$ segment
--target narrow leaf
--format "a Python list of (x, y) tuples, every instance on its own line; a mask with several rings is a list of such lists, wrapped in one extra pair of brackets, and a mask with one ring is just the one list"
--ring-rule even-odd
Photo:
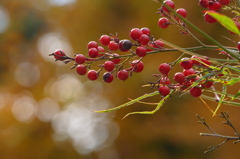
[(133, 104), (145, 98), (146, 98), (157, 95), (160, 93), (158, 91), (154, 91), (154, 92), (147, 94), (145, 94), (139, 97), (128, 102), (114, 108), (103, 110), (97, 111), (93, 111), (95, 112), (102, 113), (114, 111), (119, 109)]
[(175, 90), (171, 90), (171, 91), (168, 95), (161, 99), (157, 106), (154, 110), (150, 111), (145, 111), (137, 112), (133, 112), (129, 113), (122, 118), (123, 119), (130, 115), (137, 114), (153, 114), (161, 108), (161, 107), (167, 100), (172, 94), (174, 91)]
[(228, 30), (236, 34), (240, 35), (240, 32), (238, 28), (232, 19), (222, 14), (212, 11), (206, 11), (207, 15), (208, 14), (215, 19), (224, 27)]
[(227, 87), (226, 85), (223, 85), (222, 90), (223, 94), (221, 96), (216, 109), (215, 110), (213, 116), (217, 115), (216, 114), (216, 113), (220, 107), (222, 103), (223, 102), (226, 95)]

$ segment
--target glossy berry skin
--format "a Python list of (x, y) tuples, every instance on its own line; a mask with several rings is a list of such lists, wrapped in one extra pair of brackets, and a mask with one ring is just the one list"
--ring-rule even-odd
[(78, 65), (76, 68), (76, 72), (80, 75), (85, 75), (87, 71), (87, 69), (85, 65)]
[(222, 7), (220, 3), (218, 2), (209, 2), (208, 5), (208, 9), (210, 10), (219, 11), (221, 8)]
[(117, 76), (119, 79), (125, 81), (128, 77), (129, 76), (127, 71), (123, 69), (123, 70), (118, 71)]
[(180, 62), (180, 66), (184, 69), (188, 69), (192, 68), (193, 64), (193, 61), (191, 59), (187, 58), (182, 58), (182, 60), (185, 60)]
[(110, 72), (106, 72), (103, 74), (103, 78), (104, 82), (109, 83), (111, 83), (112, 82), (114, 78), (112, 74)]
[(168, 86), (160, 86), (158, 90), (161, 95), (165, 97), (166, 96), (170, 93), (170, 90)]
[(98, 74), (97, 71), (93, 70), (89, 70), (91, 71), (88, 71), (87, 75), (88, 79), (92, 80), (96, 80), (98, 78)]
[(115, 58), (110, 60), (115, 64), (116, 64), (120, 63), (121, 59), (120, 58), (116, 58), (114, 57), (119, 57), (119, 54), (115, 53), (113, 53), (113, 57)]
[(142, 34), (143, 34), (141, 30), (138, 28), (134, 28), (130, 31), (129, 35), (132, 39), (137, 41)]
[(168, 19), (166, 18), (160, 18), (158, 22), (158, 25), (159, 27), (164, 29), (168, 27), (169, 25), (170, 24)]
[(143, 34), (150, 35), (150, 29), (146, 27), (144, 27), (139, 30), (141, 30)]
[(104, 69), (109, 72), (110, 72), (114, 69), (115, 65), (112, 61), (106, 61), (103, 66), (104, 66)]
[(98, 52), (99, 52), (97, 48), (90, 48), (88, 51), (88, 56), (92, 58), (94, 58), (98, 56)]
[(61, 60), (62, 61), (66, 59), (66, 55), (64, 51), (59, 49), (57, 50), (52, 54), (50, 54), (55, 56), (53, 57), (57, 60)]
[(173, 1), (169, 0), (165, 0), (163, 3), (162, 10), (168, 13), (171, 12), (166, 6), (167, 5), (173, 9), (174, 9), (175, 5)]
[(219, 3), (222, 5), (228, 5), (229, 4), (231, 0), (219, 0)]
[(183, 17), (186, 18), (187, 14), (187, 12), (184, 8), (180, 8), (176, 10), (176, 14), (177, 13)]
[(106, 46), (110, 43), (111, 39), (110, 36), (106, 35), (102, 35), (99, 40), (99, 41), (102, 45)]
[(115, 51), (119, 49), (119, 46), (116, 42), (112, 41), (108, 44), (108, 49), (112, 51)]
[(132, 67), (134, 72), (138, 72), (137, 73), (142, 71), (144, 69), (144, 65), (142, 61), (136, 60), (134, 60), (131, 64)]
[(159, 48), (164, 47), (164, 43), (160, 40), (156, 40), (155, 42), (154, 40), (154, 44), (150, 44), (149, 46), (155, 48)]
[(144, 34), (143, 34), (139, 37), (138, 42), (142, 45), (147, 45), (149, 43), (150, 39), (150, 37), (148, 35)]
[(204, 15), (204, 20), (209, 23), (215, 23), (216, 21), (216, 19), (215, 19), (206, 13)]
[(86, 60), (85, 56), (81, 54), (77, 54), (75, 57), (75, 62), (78, 64), (83, 64)]
[(201, 86), (204, 88), (209, 88), (213, 85), (214, 81), (213, 81), (207, 80), (209, 81), (204, 82)]
[(87, 46), (88, 49), (92, 48), (96, 48), (97, 50), (98, 46), (98, 43), (95, 41), (90, 41)]
[(184, 69), (182, 73), (183, 73), (185, 77), (192, 75), (196, 74), (195, 73), (195, 71), (191, 68), (189, 69)]
[(159, 69), (160, 73), (165, 74), (163, 75), (168, 75), (168, 74), (171, 69), (170, 65), (166, 63), (162, 63), (161, 65), (160, 63)]
[(132, 46), (132, 42), (130, 40), (124, 39), (126, 40), (120, 40), (119, 45), (119, 50), (123, 52), (126, 52), (130, 50)]
[(147, 49), (144, 47), (142, 46), (140, 46), (136, 48), (136, 55), (140, 57), (144, 57), (146, 54), (147, 53)]
[(160, 79), (159, 83), (163, 85), (169, 85), (171, 83), (169, 78), (168, 77), (164, 77)]
[(204, 8), (208, 8), (208, 6), (209, 0), (199, 0), (199, 5)]
[(185, 81), (185, 77), (183, 73), (179, 72), (177, 72), (176, 74), (175, 72), (174, 79), (177, 83), (181, 84)]
[(197, 97), (201, 96), (202, 92), (202, 89), (200, 87), (194, 86), (196, 87), (192, 87), (190, 90), (190, 93), (192, 96), (197, 98)]

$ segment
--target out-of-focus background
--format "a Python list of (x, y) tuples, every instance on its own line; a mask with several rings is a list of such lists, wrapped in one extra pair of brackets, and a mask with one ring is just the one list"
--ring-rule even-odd
[[(176, 52), (148, 56), (144, 59), (145, 69), (142, 73), (137, 74), (125, 81), (114, 80), (111, 84), (104, 83), (101, 78), (94, 82), (90, 81), (84, 76), (78, 76), (74, 70), (70, 70), (71, 65), (66, 65), (56, 61), (47, 55), (58, 49), (64, 50), (69, 56), (73, 56), (77, 51), (83, 54), (87, 54), (86, 44), (92, 40), (97, 41), (101, 35), (118, 32), (120, 38), (129, 39), (128, 35), (130, 30), (135, 27), (148, 27), (156, 38), (162, 38), (174, 43), (183, 47), (198, 46), (197, 42), (185, 35), (181, 35), (177, 27), (171, 26), (167, 29), (160, 29), (157, 24), (159, 17), (156, 13), (161, 4), (151, 0), (101, 0), (7, 0), (0, 0), (0, 7), (0, 136), (0, 159), (77, 159), (166, 159), (209, 158), (213, 159), (238, 158), (240, 144), (234, 145), (230, 142), (210, 154), (203, 154), (209, 145), (216, 145), (223, 140), (209, 137), (200, 137), (199, 132), (210, 132), (204, 126), (197, 123), (196, 113), (205, 117), (214, 130), (225, 135), (233, 135), (233, 131), (225, 125), (221, 124), (222, 120), (217, 117), (212, 118), (209, 109), (198, 99), (193, 98), (187, 94), (180, 97), (175, 94), (155, 115), (134, 115), (122, 120), (121, 119), (127, 112), (154, 109), (154, 106), (137, 104), (111, 113), (99, 114), (92, 111), (115, 107), (129, 100), (127, 98), (135, 98), (141, 95), (153, 91), (148, 88), (140, 87), (150, 81), (156, 81), (150, 74), (157, 74), (160, 62), (172, 62), (182, 53)], [(218, 24), (208, 24), (203, 21), (202, 8), (197, 5), (197, 1), (175, 1), (176, 8), (185, 8), (188, 12), (188, 19), (226, 45), (235, 46), (233, 42), (222, 37), (226, 36), (233, 40), (238, 41), (238, 37), (231, 35)], [(220, 111), (229, 111), (234, 124), (240, 129), (239, 116), (239, 108), (223, 105)], [(205, 55), (215, 57), (222, 57), (216, 52), (201, 51)], [(238, 87), (231, 87), (230, 92), (234, 93), (238, 92)], [(158, 102), (161, 96), (150, 99), (150, 102)], [(195, 35), (206, 43), (211, 44), (198, 34)], [(217, 103), (207, 102), (214, 109)], [(172, 72), (181, 70), (176, 68)]]

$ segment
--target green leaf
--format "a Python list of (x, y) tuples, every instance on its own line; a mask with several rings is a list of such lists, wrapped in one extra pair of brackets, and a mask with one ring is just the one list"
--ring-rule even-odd
[(147, 94), (145, 94), (139, 97), (128, 102), (114, 108), (103, 110), (97, 111), (93, 111), (95, 112), (102, 113), (114, 111), (119, 109), (133, 104), (140, 101), (141, 100), (148, 97), (154, 96), (159, 94), (159, 91), (154, 91), (154, 92)]
[(228, 30), (236, 34), (240, 35), (240, 32), (238, 28), (232, 19), (222, 14), (212, 11), (206, 11), (207, 15), (208, 14), (215, 19), (224, 27)]
[(171, 97), (172, 93), (174, 93), (174, 90), (170, 90), (172, 91), (166, 96), (162, 98), (155, 109), (151, 111), (146, 111), (136, 112), (132, 112), (125, 115), (122, 119), (123, 119), (130, 115), (137, 114), (153, 114), (160, 109), (167, 100), (167, 99)]
[(223, 93), (221, 96), (219, 101), (218, 102), (217, 108), (215, 110), (213, 116), (217, 115), (216, 114), (216, 113), (220, 107), (223, 102), (225, 97), (226, 97), (227, 88), (226, 85), (223, 85), (222, 89), (222, 93)]

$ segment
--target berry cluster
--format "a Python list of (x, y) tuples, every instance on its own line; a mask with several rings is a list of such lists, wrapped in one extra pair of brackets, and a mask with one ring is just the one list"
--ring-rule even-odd
[[(182, 24), (179, 18), (179, 17), (174, 15), (173, 18), (170, 14), (171, 12), (169, 8), (174, 9), (175, 7), (175, 5), (173, 1), (169, 0), (165, 0), (157, 13), (161, 14), (162, 16), (158, 21), (158, 25), (159, 27), (164, 29), (168, 27), (171, 24), (169, 18), (171, 18), (173, 20), (174, 24), (180, 25), (183, 26), (184, 24), (183, 22)], [(181, 17), (186, 18), (187, 14), (187, 11), (183, 8), (178, 8), (180, 9), (176, 9), (176, 13), (180, 16), (183, 16)]]
[[(128, 77), (132, 75), (133, 72), (137, 73), (141, 72), (144, 68), (144, 64), (142, 61), (143, 57), (155, 50), (160, 50), (164, 49), (164, 43), (160, 40), (155, 40), (150, 34), (150, 28), (144, 27), (140, 29), (138, 28), (134, 28), (129, 32), (129, 36), (134, 42), (127, 39), (120, 40), (118, 35), (102, 35), (99, 39), (99, 43), (95, 41), (90, 41), (87, 45), (88, 52), (87, 55), (80, 54), (76, 54), (74, 58), (71, 58), (66, 55), (64, 51), (60, 50), (56, 50), (55, 52), (49, 55), (54, 56), (55, 60), (59, 60), (69, 64), (70, 60), (75, 62), (72, 68), (76, 68), (76, 72), (80, 75), (84, 75), (87, 74), (88, 79), (92, 80), (96, 80), (99, 76), (102, 71), (105, 70), (102, 77), (104, 82), (109, 83), (113, 81), (114, 77), (116, 77), (121, 80), (125, 81)], [(97, 70), (91, 69), (92, 64), (98, 61), (104, 61), (104, 63), (99, 64), (99, 69)], [(126, 58), (126, 60), (122, 61), (124, 56), (124, 52), (129, 52), (132, 54)], [(137, 60), (129, 60), (135, 56), (140, 58)], [(126, 64), (127, 60), (129, 62), (129, 65)], [(115, 53), (118, 51), (119, 53)]]
[[(222, 7), (227, 5), (229, 4), (231, 0), (199, 0), (199, 5), (204, 8), (206, 8), (212, 11), (218, 12), (221, 11)], [(216, 21), (216, 19), (215, 19), (208, 14), (206, 12), (204, 15), (204, 20), (209, 23), (215, 23)]]
[[(147, 55), (158, 52), (169, 51), (164, 46), (163, 40), (156, 40), (151, 33), (150, 29), (146, 27), (141, 28), (134, 28), (129, 31), (129, 39), (120, 39), (118, 35), (102, 35), (99, 39), (99, 41), (90, 41), (87, 45), (87, 55), (77, 53), (73, 58), (67, 56), (63, 50), (57, 50), (51, 54), (57, 60), (63, 61), (65, 63), (74, 62), (74, 65), (70, 68), (75, 68), (77, 73), (80, 75), (87, 75), (88, 80), (97, 80), (101, 73), (103, 81), (107, 83), (111, 83), (116, 78), (124, 81), (128, 79), (132, 74), (141, 72), (144, 68), (143, 58)], [(153, 76), (160, 77), (156, 82), (149, 82), (151, 87), (157, 86), (159, 93), (164, 97), (170, 94), (171, 91), (188, 92), (194, 97), (199, 97), (204, 89), (213, 88), (213, 82), (222, 81), (222, 69), (223, 65), (219, 64), (218, 65), (211, 63), (208, 57), (202, 56), (192, 52), (191, 57), (180, 58), (171, 63), (164, 63), (160, 64), (158, 70), (161, 73)], [(167, 29), (169, 25), (174, 25), (180, 27), (180, 32), (191, 36), (201, 44), (203, 49), (207, 47), (190, 32), (186, 26), (184, 18), (187, 16), (187, 11), (183, 8), (175, 9), (175, 3), (171, 0), (165, 0), (157, 12), (160, 16), (158, 22), (158, 26), (163, 29)], [(222, 9), (222, 6), (230, 4), (230, 0), (199, 0), (199, 5), (210, 10), (218, 12)], [(175, 81), (172, 83), (169, 77), (169, 73), (176, 64), (179, 64), (182, 69), (182, 72), (176, 72), (172, 78)], [(212, 17), (205, 13), (205, 20), (210, 23), (214, 21)], [(98, 69), (93, 69), (92, 64), (97, 62), (103, 62), (98, 65)], [(234, 59), (233, 57), (222, 50), (220, 53), (225, 55), (229, 58)], [(239, 52), (240, 50), (240, 41), (236, 46)], [(139, 59), (133, 59), (133, 57), (137, 57)], [(172, 14), (173, 11), (177, 13)], [(218, 49), (216, 46), (214, 49)]]
[[(212, 76), (206, 79), (201, 80), (202, 77), (209, 73), (210, 69), (211, 62), (208, 59), (208, 57), (205, 57), (201, 58), (197, 56), (194, 55), (190, 58), (182, 58), (179, 62), (179, 64), (183, 70), (181, 71), (183, 72), (177, 72), (175, 73), (173, 78), (175, 82), (176, 83), (171, 83), (171, 82), (168, 75), (171, 69), (175, 63), (169, 63), (171, 64), (164, 63), (160, 64), (159, 67), (159, 72), (161, 73), (160, 78), (158, 81), (153, 83), (151, 81), (152, 86), (159, 84), (158, 88), (159, 92), (162, 96), (166, 96), (170, 93), (170, 89), (178, 90), (180, 91), (184, 91), (190, 88), (190, 94), (194, 97), (198, 97), (202, 94), (202, 90), (205, 89), (209, 88), (213, 85), (213, 81), (210, 79), (214, 76)], [(192, 85), (197, 85), (192, 87), (191, 88)], [(217, 72), (216, 75), (218, 75)]]

